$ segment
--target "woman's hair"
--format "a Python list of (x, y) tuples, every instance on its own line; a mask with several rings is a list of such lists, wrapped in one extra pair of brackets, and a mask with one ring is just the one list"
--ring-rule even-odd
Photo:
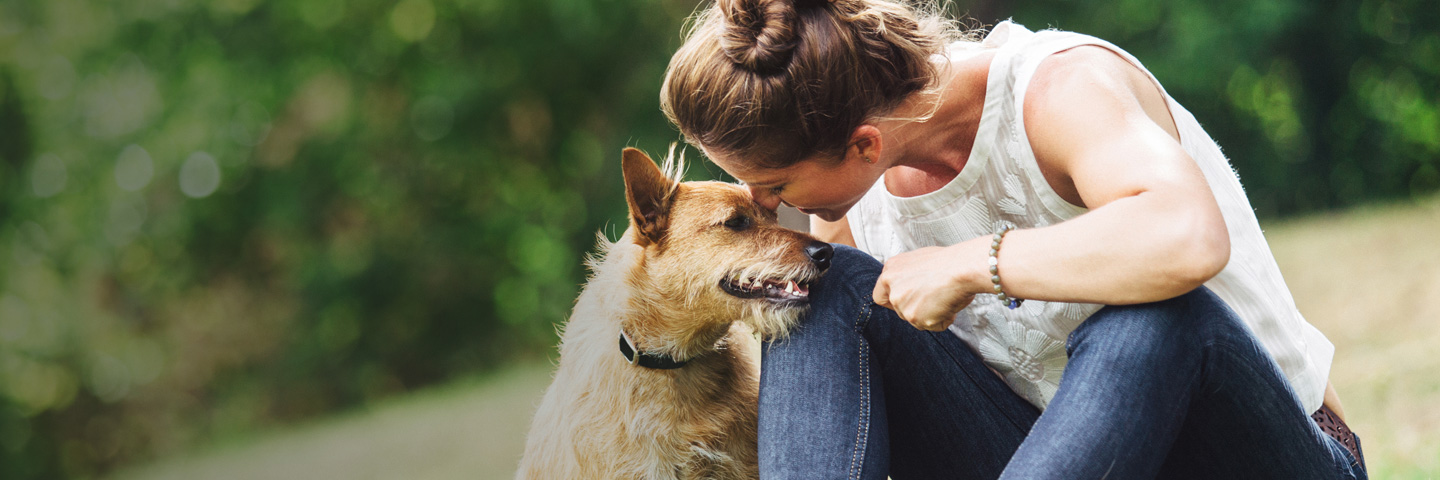
[(851, 132), (865, 122), (890, 113), (912, 94), (939, 91), (938, 77), (930, 56), (943, 53), (947, 43), (964, 36), (954, 22), (935, 11), (939, 8), (911, 6), (900, 0), (719, 0), (699, 14), (684, 41), (669, 63), (661, 91), (661, 106), (670, 121), (677, 125), (688, 142), (718, 154), (743, 155), (753, 165), (774, 168), (788, 166), (819, 152), (839, 157), (846, 150)]

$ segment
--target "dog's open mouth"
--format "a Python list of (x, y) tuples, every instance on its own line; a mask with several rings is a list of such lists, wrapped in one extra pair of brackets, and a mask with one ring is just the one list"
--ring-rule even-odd
[(763, 299), (778, 303), (802, 303), (809, 301), (809, 281), (798, 281), (791, 279), (768, 278), (764, 279), (751, 278), (745, 279), (735, 277), (721, 280), (720, 287), (728, 293), (739, 298), (752, 299)]

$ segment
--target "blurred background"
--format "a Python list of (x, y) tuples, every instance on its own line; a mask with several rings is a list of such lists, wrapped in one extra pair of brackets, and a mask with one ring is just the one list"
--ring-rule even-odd
[[(625, 225), (618, 152), (627, 145), (659, 154), (679, 136), (658, 110), (658, 85), (694, 0), (284, 0), (0, 0), (0, 479), (98, 478), (505, 478), (513, 471), (530, 413), (547, 381), (557, 333), (585, 276), (581, 262), (599, 231), (616, 238)], [(1440, 361), (1435, 360), (1440, 272), (1440, 9), (1423, 0), (981, 0), (956, 0), (950, 9), (985, 27), (1007, 17), (1034, 29), (1053, 27), (1104, 37), (1137, 55), (1225, 148), (1271, 238), (1302, 310), (1340, 346), (1335, 375), (1378, 478), (1426, 478), (1440, 472), (1439, 415)], [(690, 178), (722, 178), (721, 172), (692, 152)]]

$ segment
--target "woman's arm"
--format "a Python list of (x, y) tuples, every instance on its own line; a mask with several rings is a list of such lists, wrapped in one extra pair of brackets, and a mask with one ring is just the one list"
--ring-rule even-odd
[(1142, 71), (1102, 47), (1082, 47), (1054, 55), (1040, 65), (1024, 103), (1027, 132), (1042, 170), (1057, 192), (1092, 211), (1057, 225), (1007, 235), (1001, 251), (1001, 275), (1007, 292), (1022, 298), (1113, 304), (1145, 303), (1171, 298), (1192, 290), (1222, 271), (1230, 256), (1229, 236), (1220, 209), (1198, 165), (1180, 146), (1162, 93)]
[[(1017, 298), (1108, 304), (1146, 303), (1174, 297), (1196, 288), (1221, 271), (1229, 260), (1229, 236), (1218, 206), (1199, 168), (1180, 146), (1162, 94), (1143, 72), (1114, 54), (1099, 47), (1080, 47), (1048, 57), (1039, 67), (1024, 101), (1025, 127), (1041, 169), (1050, 185), (1064, 199), (1091, 209), (1079, 217), (1047, 227), (1014, 231), (1006, 235), (999, 256), (999, 270), (1006, 293)], [(974, 294), (993, 292), (986, 259), (991, 238), (985, 237), (950, 246), (916, 250), (889, 259), (876, 289), (876, 298), (922, 329), (942, 330)]]

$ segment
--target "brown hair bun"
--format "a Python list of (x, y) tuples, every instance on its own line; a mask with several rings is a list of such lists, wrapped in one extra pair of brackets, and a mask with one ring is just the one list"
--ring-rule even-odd
[(738, 66), (755, 73), (773, 73), (784, 70), (789, 63), (797, 43), (795, 6), (790, 0), (721, 0), (716, 4), (725, 22), (725, 28), (719, 40), (721, 48), (727, 57)]

